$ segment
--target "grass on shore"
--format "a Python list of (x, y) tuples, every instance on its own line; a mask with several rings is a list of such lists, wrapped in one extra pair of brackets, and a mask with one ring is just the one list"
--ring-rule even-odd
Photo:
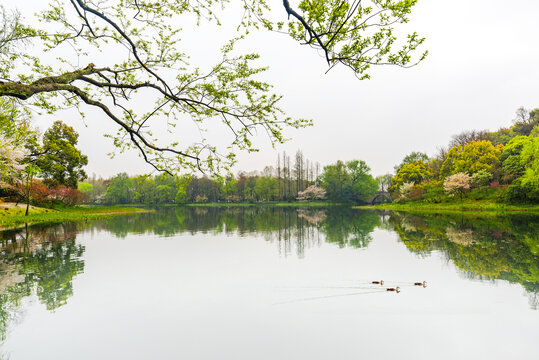
[(25, 216), (25, 206), (16, 206), (0, 203), (0, 229), (4, 229), (27, 223), (54, 222), (100, 219), (120, 215), (149, 211), (147, 210), (133, 207), (107, 206), (81, 206), (67, 207), (56, 209), (52, 209), (30, 206), (29, 216)]
[(322, 202), (268, 202), (246, 203), (230, 203), (226, 202), (214, 203), (191, 203), (185, 204), (182, 206), (197, 207), (256, 207), (260, 206), (271, 207), (291, 207), (295, 208), (300, 207), (324, 207), (341, 206), (346, 204), (335, 203), (331, 202), (326, 202), (320, 201)]
[(350, 206), (355, 209), (401, 210), (402, 211), (410, 210), (419, 211), (484, 211), (507, 212), (539, 212), (539, 204), (508, 204), (500, 203), (490, 200), (476, 200), (466, 199), (462, 202), (458, 201), (439, 203), (413, 202), (399, 204), (395, 203), (384, 204), (373, 206), (354, 206), (350, 204), (319, 201), (320, 202), (271, 202), (249, 203), (196, 203), (186, 204), (183, 206), (198, 207), (248, 207), (257, 206), (280, 207), (289, 207), (293, 208), (304, 207), (320, 207), (343, 206)]
[(516, 212), (520, 211), (527, 212), (539, 212), (539, 204), (513, 204), (497, 203), (492, 201), (470, 200), (465, 200), (461, 202), (431, 203), (418, 202), (400, 203), (402, 204), (395, 203), (376, 205), (377, 206), (357, 207), (360, 208), (367, 208), (389, 210), (396, 210), (439, 211), (479, 211)]

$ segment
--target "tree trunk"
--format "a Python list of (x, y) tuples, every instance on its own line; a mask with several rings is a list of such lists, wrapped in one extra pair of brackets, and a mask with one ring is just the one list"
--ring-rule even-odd
[(29, 177), (27, 177), (26, 182), (26, 196), (27, 200), (26, 203), (26, 207), (25, 216), (27, 216), (29, 215), (30, 197), (30, 184)]

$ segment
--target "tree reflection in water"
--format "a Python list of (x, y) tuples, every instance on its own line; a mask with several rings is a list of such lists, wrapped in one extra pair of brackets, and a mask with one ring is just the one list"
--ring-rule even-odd
[(395, 231), (408, 250), (422, 257), (429, 256), (434, 251), (442, 252), (466, 277), (484, 280), (500, 279), (521, 284), (527, 292), (531, 307), (537, 309), (539, 300), (539, 216), (527, 214), (500, 215), (467, 213), (450, 214), (361, 211), (338, 207), (309, 209), (254, 207), (213, 208), (183, 207), (161, 209), (153, 213), (143, 213), (86, 223), (64, 223), (60, 225), (39, 225), (0, 232), (0, 340), (4, 339), (9, 324), (17, 319), (22, 299), (34, 295), (51, 311), (65, 304), (73, 294), (73, 278), (84, 270), (84, 246), (76, 243), (76, 233), (82, 230), (93, 231), (105, 230), (119, 237), (134, 233), (145, 233), (169, 236), (181, 233), (192, 234), (196, 233), (223, 234), (231, 236), (261, 236), (267, 241), (274, 242), (282, 256), (294, 254), (302, 259), (310, 248), (319, 246), (324, 242), (343, 247), (366, 248), (372, 240), (372, 232), (377, 228)]
[(311, 247), (320, 245), (322, 241), (336, 244), (340, 247), (350, 246), (359, 248), (367, 246), (372, 239), (371, 234), (375, 228), (381, 226), (381, 220), (380, 215), (372, 211), (353, 211), (346, 207), (333, 207), (328, 209), (267, 207), (254, 206), (252, 207), (183, 207), (163, 209), (153, 213), (141, 213), (126, 218), (122, 217), (113, 218), (95, 223), (95, 228), (107, 230), (119, 237), (124, 237), (131, 233), (150, 233), (165, 236), (172, 236), (178, 233), (201, 233), (224, 234), (244, 236), (262, 236), (269, 241), (277, 241), (279, 245), (279, 250), (285, 257), (294, 252), (300, 257), (305, 257), (305, 250)]
[(372, 232), (377, 228), (395, 231), (409, 250), (421, 257), (429, 256), (432, 251), (440, 251), (469, 278), (487, 280), (500, 279), (522, 284), (528, 294), (531, 306), (537, 309), (539, 289), (539, 216), (531, 214), (455, 213), (418, 213), (362, 211), (339, 207), (323, 209), (254, 207), (213, 208), (181, 207), (149, 214), (138, 214), (127, 219), (115, 218), (104, 221), (97, 225), (119, 236), (125, 236), (129, 233), (153, 233), (165, 236), (171, 236), (177, 233), (220, 233), (244, 236), (262, 235), (268, 241), (277, 241), (279, 253), (286, 257), (295, 252), (297, 256), (304, 257), (306, 250), (323, 242), (335, 244), (340, 247), (365, 248), (372, 240)]
[(76, 235), (80, 228), (76, 223), (65, 223), (60, 225), (38, 225), (0, 232), (0, 341), (4, 340), (9, 324), (17, 319), (22, 299), (36, 294), (39, 300), (48, 310), (53, 311), (66, 303), (73, 294), (72, 280), (78, 274), (82, 273), (84, 269), (84, 262), (82, 258), (85, 247), (76, 243)]
[(403, 242), (409, 250), (422, 256), (426, 256), (435, 250), (440, 251), (462, 271), (468, 278), (487, 280), (501, 279), (514, 283), (520, 283), (526, 291), (532, 308), (537, 309), (539, 302), (539, 220), (538, 215), (524, 214), (515, 214), (502, 216), (494, 214), (478, 214), (463, 213), (447, 214), (425, 213), (414, 213), (396, 212), (388, 220)]

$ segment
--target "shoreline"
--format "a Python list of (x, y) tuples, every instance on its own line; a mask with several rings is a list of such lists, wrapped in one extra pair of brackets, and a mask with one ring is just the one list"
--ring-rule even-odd
[(94, 220), (103, 219), (116, 216), (153, 211), (150, 209), (139, 208), (133, 207), (111, 206), (93, 206), (81, 205), (70, 208), (51, 209), (32, 206), (30, 208), (30, 212), (28, 216), (24, 216), (25, 210), (25, 206), (15, 206), (11, 203), (0, 203), (0, 230), (4, 230), (11, 229), (20, 225), (50, 222), (79, 221)]
[(436, 204), (428, 203), (389, 204), (385, 204), (370, 206), (353, 206), (357, 209), (392, 210), (399, 211), (421, 211), (428, 212), (443, 211), (476, 212), (496, 212), (505, 213), (518, 212), (539, 213), (539, 205), (521, 205), (503, 204), (491, 202), (464, 202), (462, 203), (440, 203)]
[(355, 205), (352, 203), (312, 202), (272, 202), (250, 203), (199, 203), (179, 204), (176, 206), (197, 207), (298, 207), (349, 207), (353, 209), (387, 210), (406, 211), (451, 211), (482, 212), (486, 211), (495, 212), (539, 212), (539, 204), (532, 204), (528, 205), (522, 204), (518, 205), (497, 203), (488, 201), (473, 201), (475, 202), (453, 203), (440, 203), (436, 204), (428, 203), (417, 203), (397, 204), (393, 203), (376, 205)]
[(212, 203), (193, 203), (179, 204), (176, 206), (195, 207), (265, 207), (324, 207), (351, 206), (351, 204), (336, 203), (330, 202), (325, 202), (319, 201), (321, 202), (269, 202), (247, 203), (229, 203), (225, 202), (219, 203), (214, 202)]
[(366, 205), (355, 205), (348, 203), (321, 202), (271, 202), (249, 203), (200, 203), (178, 204), (132, 204), (108, 206), (94, 205), (80, 205), (69, 208), (52, 209), (30, 206), (30, 216), (24, 216), (25, 207), (20, 203), (18, 207), (11, 203), (0, 203), (0, 230), (6, 230), (22, 225), (48, 222), (81, 221), (105, 219), (116, 216), (150, 212), (154, 211), (151, 207), (189, 207), (212, 208), (255, 207), (309, 208), (347, 207), (359, 210), (385, 210), (419, 212), (463, 212), (470, 213), (474, 212), (487, 213), (530, 213), (535, 214), (539, 213), (539, 204), (523, 205), (514, 205), (489, 202), (476, 202), (425, 204), (421, 203)]

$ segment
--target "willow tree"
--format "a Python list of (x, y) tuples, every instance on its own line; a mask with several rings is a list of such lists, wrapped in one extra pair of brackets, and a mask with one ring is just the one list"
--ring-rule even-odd
[[(231, 166), (238, 150), (257, 151), (252, 139), (256, 131), (265, 131), (273, 144), (284, 142), (283, 132), (287, 127), (300, 128), (310, 125), (310, 120), (289, 118), (279, 106), (280, 96), (274, 93), (270, 84), (260, 79), (266, 68), (255, 65), (259, 56), (255, 53), (239, 54), (234, 45), (257, 29), (286, 33), (295, 40), (322, 53), (329, 69), (339, 65), (347, 66), (360, 79), (369, 78), (369, 68), (374, 65), (412, 66), (423, 60), (426, 54), (415, 51), (425, 41), (415, 33), (396, 37), (394, 27), (407, 21), (416, 0), (302, 1), (294, 5), (285, 0), (281, 9), (271, 9), (267, 0), (244, 0), (236, 3), (226, 0), (53, 0), (47, 10), (36, 14), (39, 26), (28, 26), (16, 10), (3, 10), (0, 32), (0, 97), (11, 97), (26, 105), (37, 106), (51, 113), (62, 109), (76, 107), (82, 115), (87, 108), (97, 108), (108, 119), (118, 125), (119, 132), (112, 136), (115, 145), (122, 149), (133, 148), (155, 169), (168, 172), (187, 167), (212, 172)], [(180, 43), (182, 32), (178, 25), (189, 16), (196, 18), (196, 24), (211, 22), (220, 23), (217, 13), (224, 6), (237, 6), (243, 15), (237, 34), (221, 50), (220, 62), (204, 71), (189, 62), (189, 55), (183, 52)], [(202, 138), (193, 144), (185, 137), (167, 144), (151, 133), (159, 119), (174, 127), (187, 118), (191, 119), (200, 130), (221, 128), (233, 135), (230, 145), (220, 148)]]

